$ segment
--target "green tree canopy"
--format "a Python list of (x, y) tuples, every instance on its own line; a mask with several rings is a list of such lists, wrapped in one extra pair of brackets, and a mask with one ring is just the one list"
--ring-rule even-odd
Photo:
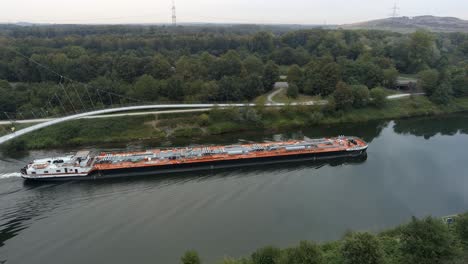
[(352, 90), (346, 83), (342, 82), (338, 82), (337, 86), (336, 84), (336, 89), (333, 94), (333, 97), (337, 108), (342, 110), (346, 110), (351, 108), (353, 104), (354, 100), (353, 92)]
[(287, 89), (287, 96), (291, 98), (297, 98), (299, 94), (299, 90), (298, 86), (294, 83), (290, 83)]
[(150, 75), (142, 75), (142, 76), (138, 78), (134, 85), (134, 94), (135, 96), (144, 100), (154, 100), (158, 99), (160, 92), (161, 88), (161, 84)]
[(229, 76), (225, 76), (218, 82), (219, 88), (218, 100), (223, 101), (235, 101), (240, 99), (243, 98), (243, 85), (240, 78), (238, 77)]
[(407, 263), (416, 264), (431, 263), (435, 264), (442, 263), (455, 256), (457, 250), (457, 246), (455, 238), (452, 233), (447, 230), (447, 226), (443, 224), (441, 220), (430, 217), (425, 218), (420, 220), (414, 217), (413, 217), (412, 221), (403, 228), (401, 236), (401, 250), (406, 264)]
[(315, 79), (316, 85), (315, 84), (317, 94), (324, 96), (326, 96), (332, 93), (340, 80), (341, 80), (341, 74), (339, 65), (333, 62), (332, 63), (328, 63), (324, 65), (318, 69), (317, 79)]
[(279, 67), (272, 61), (268, 61), (266, 65), (265, 66), (262, 78), (263, 80), (263, 85), (265, 90), (268, 91), (272, 89), (276, 81), (278, 81), (280, 72), (279, 71)]
[(392, 89), (396, 87), (398, 75), (399, 74), (397, 69), (394, 67), (392, 67), (384, 70), (383, 71), (383, 79), (382, 83), (384, 87)]
[(434, 40), (433, 36), (430, 32), (419, 30), (410, 35), (409, 46), (409, 50), (408, 59), (410, 67), (410, 71), (415, 72), (428, 68), (431, 64), (433, 58), (433, 54)]
[(185, 84), (181, 79), (175, 77), (171, 77), (173, 78), (168, 79), (166, 87), (166, 93), (168, 97), (171, 101), (179, 102), (183, 100), (184, 96)]
[(7, 116), (2, 116), (5, 114), (2, 112), (9, 112), (13, 113), (16, 112), (17, 107), (15, 103), (15, 94), (13, 89), (8, 82), (4, 80), (0, 80), (0, 112), (3, 120)]
[(341, 251), (345, 264), (384, 264), (384, 256), (381, 244), (379, 240), (373, 235), (368, 233), (352, 233), (347, 235), (344, 241)]
[(242, 70), (242, 62), (239, 55), (236, 51), (232, 50), (229, 50), (228, 52), (216, 60), (211, 70), (215, 75), (215, 79), (220, 79), (224, 76), (239, 76)]
[(201, 264), (201, 260), (197, 252), (192, 250), (185, 252), (181, 259), (181, 264)]
[(468, 246), (468, 213), (465, 213), (460, 215), (455, 218), (455, 229), (456, 233), (460, 240), (465, 246), (465, 247)]
[(273, 40), (273, 36), (271, 33), (262, 31), (257, 33), (252, 37), (251, 44), (251, 50), (255, 52), (265, 53), (269, 52), (273, 49), (274, 45)]
[(301, 68), (296, 64), (295, 64), (290, 67), (289, 68), (287, 74), (287, 79), (289, 83), (293, 83), (299, 86), (303, 78), (303, 73)]
[(323, 257), (322, 255), (322, 251), (319, 246), (313, 243), (306, 241), (301, 241), (299, 246), (283, 250), (279, 258), (275, 263), (278, 264), (319, 264), (324, 263)]
[(443, 81), (440, 85), (436, 86), (430, 97), (429, 96), (430, 100), (438, 104), (443, 105), (447, 104), (450, 102), (452, 93), (453, 93), (450, 83), (447, 81)]
[(368, 87), (364, 85), (352, 85), (351, 88), (353, 96), (354, 101), (353, 102), (353, 107), (357, 108), (361, 108), (367, 106), (370, 100), (370, 93)]
[(252, 263), (255, 264), (276, 264), (277, 259), (280, 257), (281, 251), (279, 248), (269, 246), (257, 250), (251, 255)]
[(172, 71), (172, 67), (168, 60), (162, 55), (160, 54), (156, 54), (151, 60), (149, 64), (145, 65), (144, 72), (152, 76), (157, 79), (165, 79), (170, 77), (173, 72)]
[(241, 87), (242, 98), (248, 99), (249, 100), (254, 98), (257, 96), (261, 95), (264, 91), (263, 83), (261, 78), (259, 76), (253, 75), (249, 75), (242, 81), (243, 85)]
[(451, 84), (452, 88), (455, 96), (457, 97), (468, 96), (468, 73), (462, 69), (457, 69), (452, 73)]
[(385, 106), (387, 100), (385, 91), (384, 89), (380, 87), (377, 87), (370, 90), (370, 96), (372, 101), (371, 101), (373, 105), (379, 108), (381, 108), (384, 106)]
[(435, 90), (439, 83), (439, 73), (437, 70), (431, 69), (430, 70), (426, 70), (419, 72), (418, 77), (418, 87), (423, 90), (426, 94), (427, 96), (431, 96), (432, 94)]
[(264, 70), (264, 66), (262, 60), (258, 57), (254, 55), (249, 55), (243, 62), (244, 67), (247, 73), (247, 74), (252, 75), (262, 76)]

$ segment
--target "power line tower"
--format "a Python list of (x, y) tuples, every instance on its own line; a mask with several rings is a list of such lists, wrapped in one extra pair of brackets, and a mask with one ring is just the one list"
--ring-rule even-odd
[(173, 0), (172, 3), (172, 25), (175, 26), (177, 25), (176, 16), (176, 12), (175, 1)]
[(397, 5), (395, 1), (393, 8), (392, 7), (392, 11), (393, 11), (391, 15), (391, 16), (394, 20), (399, 14), (398, 15), (398, 10), (400, 9)]

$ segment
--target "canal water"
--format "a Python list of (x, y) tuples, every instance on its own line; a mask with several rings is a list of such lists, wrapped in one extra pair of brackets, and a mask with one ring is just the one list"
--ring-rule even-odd
[(344, 134), (362, 137), (370, 143), (367, 160), (342, 160), (325, 163), (304, 163), (233, 169), (220, 171), (106, 181), (33, 184), (24, 183), (16, 171), (31, 159), (62, 154), (73, 150), (45, 151), (32, 151), (21, 156), (3, 156), (0, 160), (0, 263), (81, 263), (177, 263), (185, 250), (193, 249), (198, 251), (205, 263), (214, 263), (226, 256), (238, 257), (247, 255), (259, 247), (273, 245), (284, 247), (293, 245), (302, 240), (326, 241), (338, 239), (348, 230), (377, 231), (392, 227), (409, 220), (411, 216), (442, 216), (468, 211), (468, 115), (459, 115), (312, 128), (279, 135), (251, 133), (227, 137), (210, 138), (194, 143), (236, 143), (240, 141), (277, 140), (283, 138), (318, 137)]

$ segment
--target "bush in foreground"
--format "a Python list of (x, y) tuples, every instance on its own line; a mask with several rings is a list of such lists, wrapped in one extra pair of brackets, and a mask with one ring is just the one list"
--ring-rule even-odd
[(301, 241), (298, 247), (294, 247), (283, 250), (277, 262), (274, 263), (281, 264), (319, 264), (324, 263), (322, 253), (322, 251), (319, 246), (313, 243), (306, 241)]
[(381, 109), (384, 105), (385, 107), (386, 100), (386, 96), (385, 92), (383, 88), (378, 87), (370, 90), (370, 96), (372, 99), (372, 104), (377, 107)]
[(269, 246), (256, 250), (251, 256), (252, 262), (256, 264), (275, 264), (278, 258), (280, 257), (281, 251), (279, 248)]
[(197, 252), (192, 250), (191, 250), (189, 251), (188, 251), (182, 256), (181, 261), (182, 264), (201, 264), (201, 260)]
[(413, 220), (402, 229), (401, 240), (401, 251), (405, 263), (420, 264), (431, 263), (436, 264), (453, 258), (456, 254), (458, 249), (455, 237), (448, 229), (446, 225), (439, 219), (435, 219), (430, 216), (420, 220), (414, 217)]
[(455, 225), (455, 230), (458, 237), (467, 248), (468, 246), (468, 213), (464, 213), (456, 218)]
[(341, 251), (345, 264), (379, 264), (384, 263), (384, 256), (382, 248), (380, 242), (374, 235), (367, 233), (352, 233), (347, 235), (344, 241)]

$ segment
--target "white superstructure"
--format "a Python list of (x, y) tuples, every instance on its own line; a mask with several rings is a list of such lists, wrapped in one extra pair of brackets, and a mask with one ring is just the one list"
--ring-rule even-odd
[(90, 156), (90, 151), (80, 151), (75, 154), (66, 156), (51, 158), (34, 160), (23, 168), (21, 171), (23, 178), (30, 179), (62, 177), (85, 176), (89, 173), (91, 169), (94, 162), (94, 158)]

